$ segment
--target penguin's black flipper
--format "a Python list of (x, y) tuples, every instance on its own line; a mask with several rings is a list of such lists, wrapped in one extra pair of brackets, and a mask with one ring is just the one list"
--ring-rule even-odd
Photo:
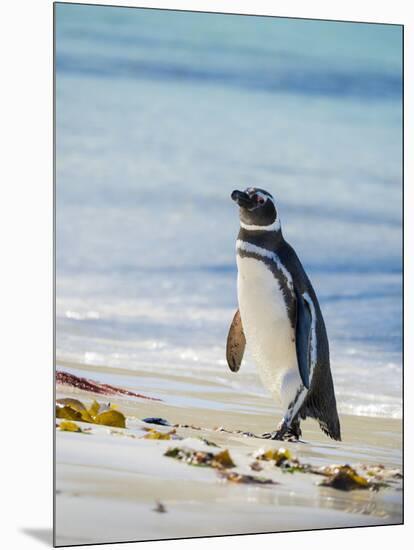
[(226, 351), (227, 362), (231, 371), (236, 372), (239, 370), (244, 353), (246, 342), (239, 310), (237, 310), (235, 314), (228, 333)]
[(295, 289), (297, 309), (296, 310), (296, 339), (295, 337), (297, 359), (301, 378), (304, 385), (309, 390), (310, 353), (311, 332), (312, 320), (312, 315), (308, 304), (299, 291)]

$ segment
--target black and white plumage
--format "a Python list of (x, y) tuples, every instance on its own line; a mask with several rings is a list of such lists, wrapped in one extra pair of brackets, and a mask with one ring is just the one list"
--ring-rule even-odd
[(235, 372), (240, 368), (246, 343), (251, 352), (263, 384), (283, 407), (284, 415), (275, 432), (263, 435), (275, 439), (300, 438), (300, 420), (309, 417), (317, 419), (322, 430), (333, 439), (340, 440), (341, 436), (334, 389), (330, 366), (328, 338), (323, 318), (315, 292), (295, 251), (283, 238), (279, 217), (273, 197), (266, 191), (256, 188), (249, 188), (244, 191), (234, 191), (231, 198), (240, 206), (240, 230), (236, 245), (238, 273), (238, 299), (239, 305), (230, 328), (227, 343), (227, 359), (230, 369)]

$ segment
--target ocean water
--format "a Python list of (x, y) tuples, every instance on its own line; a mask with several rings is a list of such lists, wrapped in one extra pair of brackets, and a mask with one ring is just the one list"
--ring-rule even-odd
[[(339, 409), (344, 413), (401, 417), (402, 358), (402, 136), (401, 27), (395, 26), (312, 21), (56, 4), (56, 42), (57, 360), (110, 367), (115, 384), (117, 369), (131, 373), (131, 380), (140, 388), (139, 373), (182, 375), (224, 386), (245, 385), (246, 391), (266, 395), (248, 355), (238, 377), (227, 371), (224, 341), (237, 303), (235, 241), (238, 230), (238, 212), (230, 197), (231, 190), (255, 185), (269, 190), (277, 200), (284, 236), (295, 248), (318, 294), (330, 338), (331, 359)], [(171, 398), (180, 393), (179, 381), (171, 390)], [(218, 393), (207, 406), (221, 402)]]

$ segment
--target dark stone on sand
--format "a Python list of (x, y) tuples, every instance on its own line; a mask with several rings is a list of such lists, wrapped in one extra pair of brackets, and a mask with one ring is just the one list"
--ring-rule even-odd
[(159, 425), (164, 426), (171, 426), (171, 425), (168, 420), (158, 417), (150, 417), (142, 419), (142, 421), (147, 423)]

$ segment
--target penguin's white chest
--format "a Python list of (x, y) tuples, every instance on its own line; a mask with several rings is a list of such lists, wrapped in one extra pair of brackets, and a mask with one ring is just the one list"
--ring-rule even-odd
[(248, 348), (254, 360), (263, 384), (275, 397), (283, 402), (291, 397), (291, 391), (285, 396), (285, 385), (296, 387), (300, 383), (297, 364), (294, 330), (291, 325), (286, 304), (281, 287), (278, 280), (267, 266), (261, 261), (253, 258), (237, 256), (238, 274), (238, 295), (239, 307), (244, 331)]

